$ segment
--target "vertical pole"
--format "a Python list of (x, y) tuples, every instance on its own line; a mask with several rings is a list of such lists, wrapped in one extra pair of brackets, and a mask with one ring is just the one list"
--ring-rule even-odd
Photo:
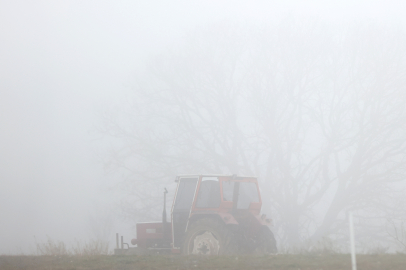
[(166, 206), (166, 195), (168, 192), (166, 188), (164, 188), (164, 201), (163, 214), (162, 219), (164, 225), (167, 221)]
[(350, 236), (350, 240), (351, 254), (352, 270), (356, 270), (356, 262), (355, 245), (354, 234), (353, 217), (352, 212), (350, 212), (349, 215), (349, 220)]
[(164, 203), (162, 219), (162, 227), (163, 235), (163, 239), (166, 239), (167, 235), (167, 221), (166, 204), (166, 195), (168, 192), (166, 188), (164, 188)]
[(124, 249), (123, 238), (123, 236), (121, 236), (121, 249)]
[(116, 248), (119, 249), (119, 235), (120, 234), (116, 233)]

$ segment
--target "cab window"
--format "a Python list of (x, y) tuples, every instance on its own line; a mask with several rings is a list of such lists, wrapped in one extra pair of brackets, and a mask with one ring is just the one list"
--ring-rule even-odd
[(200, 186), (197, 198), (196, 205), (197, 208), (218, 208), (220, 205), (221, 200), (220, 191), (219, 181), (218, 181), (217, 177), (203, 177)]
[(251, 182), (240, 182), (238, 201), (237, 205), (237, 209), (248, 209), (250, 205), (250, 203), (255, 203), (259, 202), (259, 196), (256, 184)]
[(232, 202), (233, 201), (234, 183), (236, 182), (232, 181), (223, 181), (222, 184), (223, 195), (223, 199), (224, 201), (228, 201)]
[(180, 181), (177, 193), (176, 198), (174, 209), (175, 210), (180, 210), (189, 211), (192, 205), (195, 193), (196, 186), (197, 184), (198, 178), (181, 178)]

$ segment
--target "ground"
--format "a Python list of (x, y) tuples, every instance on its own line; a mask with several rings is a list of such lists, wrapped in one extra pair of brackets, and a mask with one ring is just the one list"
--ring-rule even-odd
[[(257, 269), (288, 270), (305, 270), (309, 269), (320, 270), (328, 270), (351, 269), (351, 262), (350, 255), (346, 254), (335, 254), (331, 255), (291, 255), (249, 256), (209, 257), (195, 256), (166, 255), (142, 256), (110, 256), (106, 255), (102, 256), (0, 256), (0, 270), (12, 270), (16, 269), (33, 270), (47, 269), (58, 270), (102, 270), (115, 269), (119, 270), (134, 269), (143, 269), (147, 270), (158, 269), (180, 270), (187, 269), (246, 269), (253, 270)], [(390, 270), (394, 269), (398, 270), (402, 270), (406, 269), (406, 254), (383, 254), (381, 255), (357, 255), (357, 270), (376, 270), (381, 269)]]

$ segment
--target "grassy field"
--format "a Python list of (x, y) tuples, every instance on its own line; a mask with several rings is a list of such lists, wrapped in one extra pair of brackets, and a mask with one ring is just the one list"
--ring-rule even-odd
[[(283, 255), (263, 256), (257, 257), (251, 256), (209, 257), (170, 255), (142, 256), (112, 256), (108, 255), (90, 256), (0, 256), (0, 270), (7, 270), (21, 269), (28, 270), (77, 270), (98, 269), (102, 270), (113, 269), (121, 270), (132, 269), (180, 269), (248, 269), (252, 270), (257, 269), (282, 269), (303, 270), (307, 269), (328, 270), (351, 269), (350, 255), (340, 254), (332, 255)], [(357, 262), (358, 270), (388, 270), (393, 269), (402, 270), (406, 269), (406, 254), (383, 254), (381, 255), (357, 255)]]

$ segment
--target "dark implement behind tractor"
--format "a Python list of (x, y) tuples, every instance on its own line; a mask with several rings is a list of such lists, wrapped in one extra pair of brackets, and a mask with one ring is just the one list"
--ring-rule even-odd
[[(151, 251), (179, 253), (188, 254), (219, 255), (241, 253), (276, 253), (277, 249), (274, 235), (268, 227), (272, 221), (260, 214), (262, 204), (256, 177), (246, 177), (215, 175), (188, 175), (176, 177), (178, 185), (171, 211), (171, 222), (166, 222), (165, 198), (164, 205), (163, 218), (162, 222), (137, 223), (137, 239), (133, 239), (131, 243), (136, 246), (136, 253), (144, 253)], [(164, 199), (167, 192), (165, 188)]]

